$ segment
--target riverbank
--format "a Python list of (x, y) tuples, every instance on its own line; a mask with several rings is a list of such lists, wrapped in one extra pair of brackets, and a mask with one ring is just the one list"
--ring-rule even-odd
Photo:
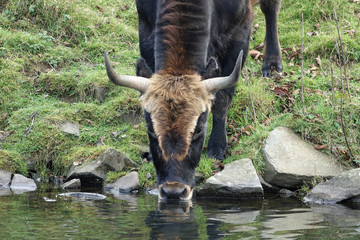
[[(44, 180), (54, 176), (67, 176), (71, 165), (90, 162), (99, 157), (105, 149), (113, 148), (128, 155), (138, 166), (141, 190), (154, 185), (156, 180), (155, 168), (146, 160), (147, 132), (139, 99), (139, 93), (133, 90), (116, 87), (107, 80), (102, 51), (108, 50), (117, 73), (135, 74), (135, 62), (139, 56), (137, 26), (137, 15), (134, 1), (125, 0), (120, 3), (114, 0), (103, 2), (92, 0), (66, 1), (59, 2), (54, 0), (28, 1), (2, 0), (0, 6), (0, 169), (30, 177), (34, 174)], [(304, 4), (283, 0), (279, 20), (279, 34), (283, 57), (284, 73), (268, 79), (261, 77), (262, 42), (265, 34), (264, 18), (259, 8), (255, 9), (255, 17), (251, 45), (252, 55), (248, 59), (228, 116), (229, 155), (223, 163), (203, 156), (198, 169), (205, 179), (220, 171), (223, 165), (239, 159), (248, 158), (252, 160), (258, 175), (265, 173), (265, 163), (261, 149), (266, 138), (272, 130), (279, 126), (290, 127), (315, 148), (327, 154), (333, 154), (341, 165), (358, 168), (360, 159), (360, 98), (360, 76), (358, 70), (360, 66), (359, 19), (358, 2), (337, 0), (329, 2), (315, 0)], [(336, 44), (338, 38), (333, 9), (337, 11), (343, 44), (350, 95), (347, 91), (346, 83), (342, 81), (344, 70), (340, 71), (339, 66), (330, 63), (330, 59), (338, 59), (337, 48), (342, 46)], [(301, 16), (304, 12), (304, 107), (301, 98), (301, 49), (302, 37)], [(111, 182), (132, 171), (128, 169), (123, 171), (109, 171), (107, 178)], [(73, 131), (64, 131), (63, 125), (72, 126)], [(249, 88), (254, 102), (255, 114), (250, 99)], [(334, 78), (330, 77), (332, 68), (334, 72)]]

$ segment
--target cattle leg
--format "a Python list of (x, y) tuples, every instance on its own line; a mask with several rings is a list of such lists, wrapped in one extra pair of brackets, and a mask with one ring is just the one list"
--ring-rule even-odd
[(235, 87), (227, 89), (217, 92), (213, 104), (212, 108), (213, 118), (213, 124), (211, 133), (208, 144), (207, 151), (207, 156), (216, 158), (221, 160), (225, 158), (227, 149), (228, 148), (227, 143), (226, 131), (225, 126), (227, 115), (228, 110), (233, 98)]
[(281, 2), (281, 0), (260, 0), (260, 7), (262, 11), (265, 16), (266, 26), (266, 34), (264, 44), (264, 55), (262, 71), (263, 71), (263, 76), (269, 77), (272, 69), (273, 69), (279, 72), (283, 70), (281, 59), (281, 55), (280, 46), (278, 38), (277, 25), (277, 17)]

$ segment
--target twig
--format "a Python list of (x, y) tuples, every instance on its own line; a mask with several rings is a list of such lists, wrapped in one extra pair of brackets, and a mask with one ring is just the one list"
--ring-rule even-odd
[(25, 137), (29, 135), (28, 134), (31, 132), (35, 119), (35, 118), (38, 114), (36, 111), (31, 117), (32, 120), (31, 123), (30, 127), (26, 130), (25, 135)]
[(333, 67), (333, 63), (330, 59), (330, 64), (331, 78), (332, 94), (332, 102), (334, 110), (335, 113), (336, 108), (335, 101), (334, 86), (334, 78)]
[(253, 113), (254, 119), (254, 125), (258, 124), (257, 123), (257, 119), (255, 109), (253, 100), (251, 92), (250, 83), (250, 78), (248, 73), (248, 69), (246, 67), (245, 71), (248, 84), (249, 93), (252, 106)]
[(303, 115), (305, 115), (305, 111), (304, 96), (304, 85), (303, 81), (304, 77), (304, 65), (303, 67), (304, 57), (303, 53), (304, 49), (304, 23), (303, 12), (302, 14), (302, 39), (301, 56), (301, 89), (302, 107), (302, 111)]
[[(337, 14), (335, 8), (334, 10), (334, 15), (336, 23), (336, 26), (338, 34), (341, 50), (341, 56), (340, 54), (339, 57), (340, 63), (343, 67), (344, 69), (345, 83), (346, 81), (347, 91), (350, 99), (351, 101), (351, 96), (349, 84), (348, 77), (347, 78), (346, 63), (345, 56), (343, 46), (342, 40), (339, 28)], [(341, 62), (341, 57), (342, 55), (342, 60)]]
[[(347, 147), (349, 151), (350, 157), (354, 158), (347, 136), (346, 128), (347, 128), (346, 124), (344, 120), (344, 113), (343, 108), (345, 91), (344, 90), (342, 74), (341, 71), (343, 65), (344, 69), (344, 73), (345, 79), (348, 85), (347, 78), (345, 61), (345, 58), (343, 50), (342, 40), (340, 34), (337, 17), (336, 10), (334, 10), (336, 25), (337, 30), (339, 39), (339, 43), (338, 43), (336, 39), (336, 47), (339, 58), (340, 76), (341, 93), (340, 102), (340, 121), (345, 140)], [(348, 86), (348, 93), (351, 100), (351, 98), (350, 91)], [(341, 51), (342, 49), (342, 54), (340, 54), (339, 44), (340, 43)], [(343, 61), (341, 61), (341, 56), (343, 57)]]

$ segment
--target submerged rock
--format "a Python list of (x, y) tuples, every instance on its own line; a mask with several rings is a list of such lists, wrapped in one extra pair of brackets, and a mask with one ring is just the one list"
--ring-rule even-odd
[(211, 196), (223, 197), (246, 198), (263, 198), (263, 189), (251, 160), (249, 159), (241, 159), (225, 165), (224, 170), (218, 173), (211, 177), (198, 189), (197, 194), (200, 196), (212, 197)]
[(115, 194), (122, 193), (128, 193), (132, 191), (136, 190), (140, 187), (139, 174), (136, 172), (132, 172), (122, 177), (115, 182), (111, 184), (106, 185), (104, 188), (105, 190)]
[(106, 177), (107, 172), (112, 171), (116, 171), (120, 172), (125, 168), (134, 168), (138, 165), (128, 157), (120, 152), (113, 149), (107, 149), (96, 159), (88, 163), (76, 166), (71, 167), (66, 180), (67, 181), (77, 178), (81, 180), (81, 185), (84, 187), (102, 187), (104, 181)]
[(34, 180), (30, 178), (27, 178), (20, 174), (15, 174), (13, 178), (12, 179), (10, 187), (12, 191), (16, 194), (20, 194), (25, 192), (34, 191), (37, 189), (37, 186)]
[(80, 192), (71, 192), (67, 193), (61, 193), (56, 196), (67, 197), (78, 199), (85, 200), (102, 200), (106, 198), (106, 196), (101, 194), (96, 193)]
[(302, 201), (309, 203), (324, 204), (332, 204), (340, 202), (349, 199), (357, 199), (358, 196), (360, 196), (360, 168), (347, 171), (325, 182), (319, 184), (308, 193)]
[(284, 127), (278, 127), (272, 131), (266, 140), (263, 147), (263, 152), (266, 165), (266, 169), (264, 175), (264, 180), (271, 184), (285, 188), (296, 188), (306, 183), (310, 183), (314, 177), (318, 176), (324, 178), (329, 178), (338, 175), (344, 170), (334, 162), (334, 158), (316, 150), (308, 143), (304, 141), (291, 130)]
[(9, 188), (9, 187), (11, 180), (12, 173), (7, 171), (0, 170), (0, 188)]

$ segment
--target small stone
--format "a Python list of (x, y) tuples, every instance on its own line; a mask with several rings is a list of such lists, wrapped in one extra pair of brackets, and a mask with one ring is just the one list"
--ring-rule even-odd
[(114, 183), (106, 185), (104, 188), (107, 191), (111, 191), (111, 192), (116, 194), (123, 193), (129, 193), (133, 191), (138, 189), (140, 186), (139, 176), (138, 172), (132, 172), (119, 179)]
[(78, 136), (80, 136), (80, 130), (78, 125), (76, 124), (71, 123), (67, 121), (60, 123), (57, 124), (58, 129), (66, 133)]
[(73, 179), (65, 183), (60, 186), (64, 189), (80, 189), (81, 187), (81, 183), (80, 179)]

